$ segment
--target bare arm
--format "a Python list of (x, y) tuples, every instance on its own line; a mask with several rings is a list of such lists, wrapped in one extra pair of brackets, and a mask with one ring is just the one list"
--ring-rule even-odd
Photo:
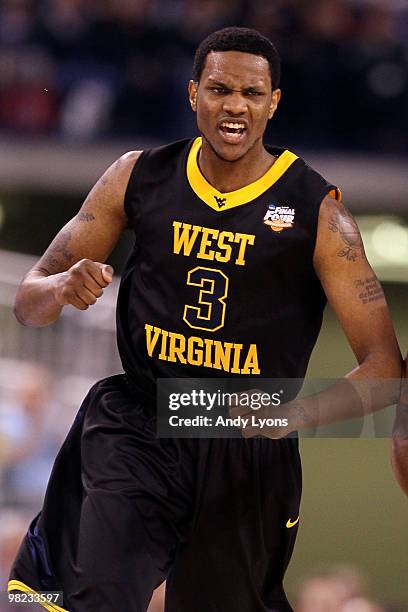
[(30, 270), (23, 280), (16, 295), (14, 310), (16, 318), (24, 325), (43, 326), (51, 323), (58, 318), (64, 305), (71, 304), (81, 310), (85, 310), (101, 296), (104, 288), (112, 281), (113, 270), (103, 263), (112, 251), (128, 221), (124, 208), (124, 197), (130, 174), (141, 152), (131, 152), (124, 155), (108, 168), (92, 189), (77, 215), (61, 229), (36, 265)]
[[(273, 438), (280, 437), (298, 429), (322, 426), (360, 416), (382, 408), (394, 402), (398, 397), (402, 360), (382, 288), (366, 258), (359, 230), (350, 212), (328, 195), (322, 203), (319, 216), (317, 240), (314, 257), (314, 266), (328, 299), (340, 322), (358, 362), (357, 367), (332, 386), (316, 395), (289, 402), (282, 407), (286, 412), (282, 416), (288, 416), (289, 426), (282, 429), (263, 429), (262, 434)], [(256, 411), (258, 417), (277, 417), (276, 413), (268, 409)], [(245, 437), (251, 437), (260, 433), (256, 427), (247, 427), (243, 432)], [(248, 409), (232, 409), (233, 416), (243, 415)]]
[[(322, 203), (319, 216), (318, 231), (314, 260), (314, 265), (328, 299), (344, 331), (359, 364), (341, 380), (319, 396), (318, 409), (314, 419), (313, 398), (301, 402), (302, 413), (300, 417), (306, 417), (304, 424), (313, 426), (324, 425), (360, 416), (382, 408), (396, 400), (399, 388), (402, 364), (401, 355), (382, 288), (365, 255), (362, 239), (355, 220), (344, 205), (327, 196)], [(306, 413), (310, 406), (310, 414)]]
[(401, 374), (402, 359), (382, 288), (365, 255), (363, 243), (355, 220), (344, 205), (327, 196), (321, 205), (314, 261), (315, 268), (328, 299), (340, 322), (358, 362), (358, 366), (346, 376), (350, 379), (375, 378), (399, 378)]

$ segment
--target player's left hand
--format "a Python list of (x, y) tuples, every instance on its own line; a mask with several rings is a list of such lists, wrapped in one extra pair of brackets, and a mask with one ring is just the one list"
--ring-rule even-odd
[[(231, 404), (229, 411), (231, 418), (241, 417), (241, 433), (244, 438), (250, 438), (260, 436), (276, 439), (282, 438), (297, 430), (301, 425), (298, 412), (293, 403), (288, 403), (278, 407), (268, 406), (255, 409), (250, 406), (241, 406), (238, 400), (238, 404)], [(256, 389), (245, 392), (246, 395), (263, 393)], [(249, 420), (245, 427), (245, 419)]]

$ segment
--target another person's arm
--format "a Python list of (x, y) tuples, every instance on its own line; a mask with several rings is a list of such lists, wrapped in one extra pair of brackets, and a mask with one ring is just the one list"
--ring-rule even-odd
[(23, 280), (16, 295), (14, 310), (16, 318), (24, 325), (35, 326), (44, 326), (56, 321), (64, 305), (70, 304), (81, 310), (85, 310), (101, 296), (104, 288), (112, 281), (113, 270), (104, 263), (116, 244), (128, 221), (124, 208), (124, 197), (130, 174), (141, 152), (131, 152), (124, 155), (108, 168), (92, 189), (77, 215), (61, 229), (36, 265), (30, 270)]
[(408, 353), (405, 360), (404, 375), (402, 381), (400, 397), (396, 412), (396, 419), (394, 424), (391, 448), (391, 462), (395, 477), (402, 490), (403, 490), (408, 497)]

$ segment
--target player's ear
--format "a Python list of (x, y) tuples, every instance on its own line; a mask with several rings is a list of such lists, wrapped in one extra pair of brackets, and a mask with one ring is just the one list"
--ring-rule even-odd
[(189, 99), (191, 107), (194, 112), (196, 112), (197, 104), (197, 94), (198, 82), (191, 80), (190, 79), (188, 86)]
[(272, 95), (270, 107), (268, 116), (268, 120), (272, 118), (277, 108), (281, 98), (281, 91), (280, 89), (276, 89), (272, 91)]

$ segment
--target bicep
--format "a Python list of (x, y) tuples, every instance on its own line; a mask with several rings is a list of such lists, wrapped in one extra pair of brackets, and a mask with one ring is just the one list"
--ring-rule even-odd
[(123, 156), (110, 166), (94, 186), (87, 197), (78, 213), (59, 231), (33, 270), (48, 275), (65, 271), (82, 259), (89, 259), (93, 261), (104, 262), (112, 251), (127, 223), (127, 218), (124, 208), (124, 197), (129, 178), (140, 152), (132, 152)]
[(370, 353), (396, 350), (396, 341), (383, 289), (365, 255), (363, 242), (356, 223), (351, 214), (343, 205), (328, 197), (322, 203), (319, 218), (318, 233), (314, 260), (315, 268), (327, 297), (343, 328), (357, 358), (360, 364)]

